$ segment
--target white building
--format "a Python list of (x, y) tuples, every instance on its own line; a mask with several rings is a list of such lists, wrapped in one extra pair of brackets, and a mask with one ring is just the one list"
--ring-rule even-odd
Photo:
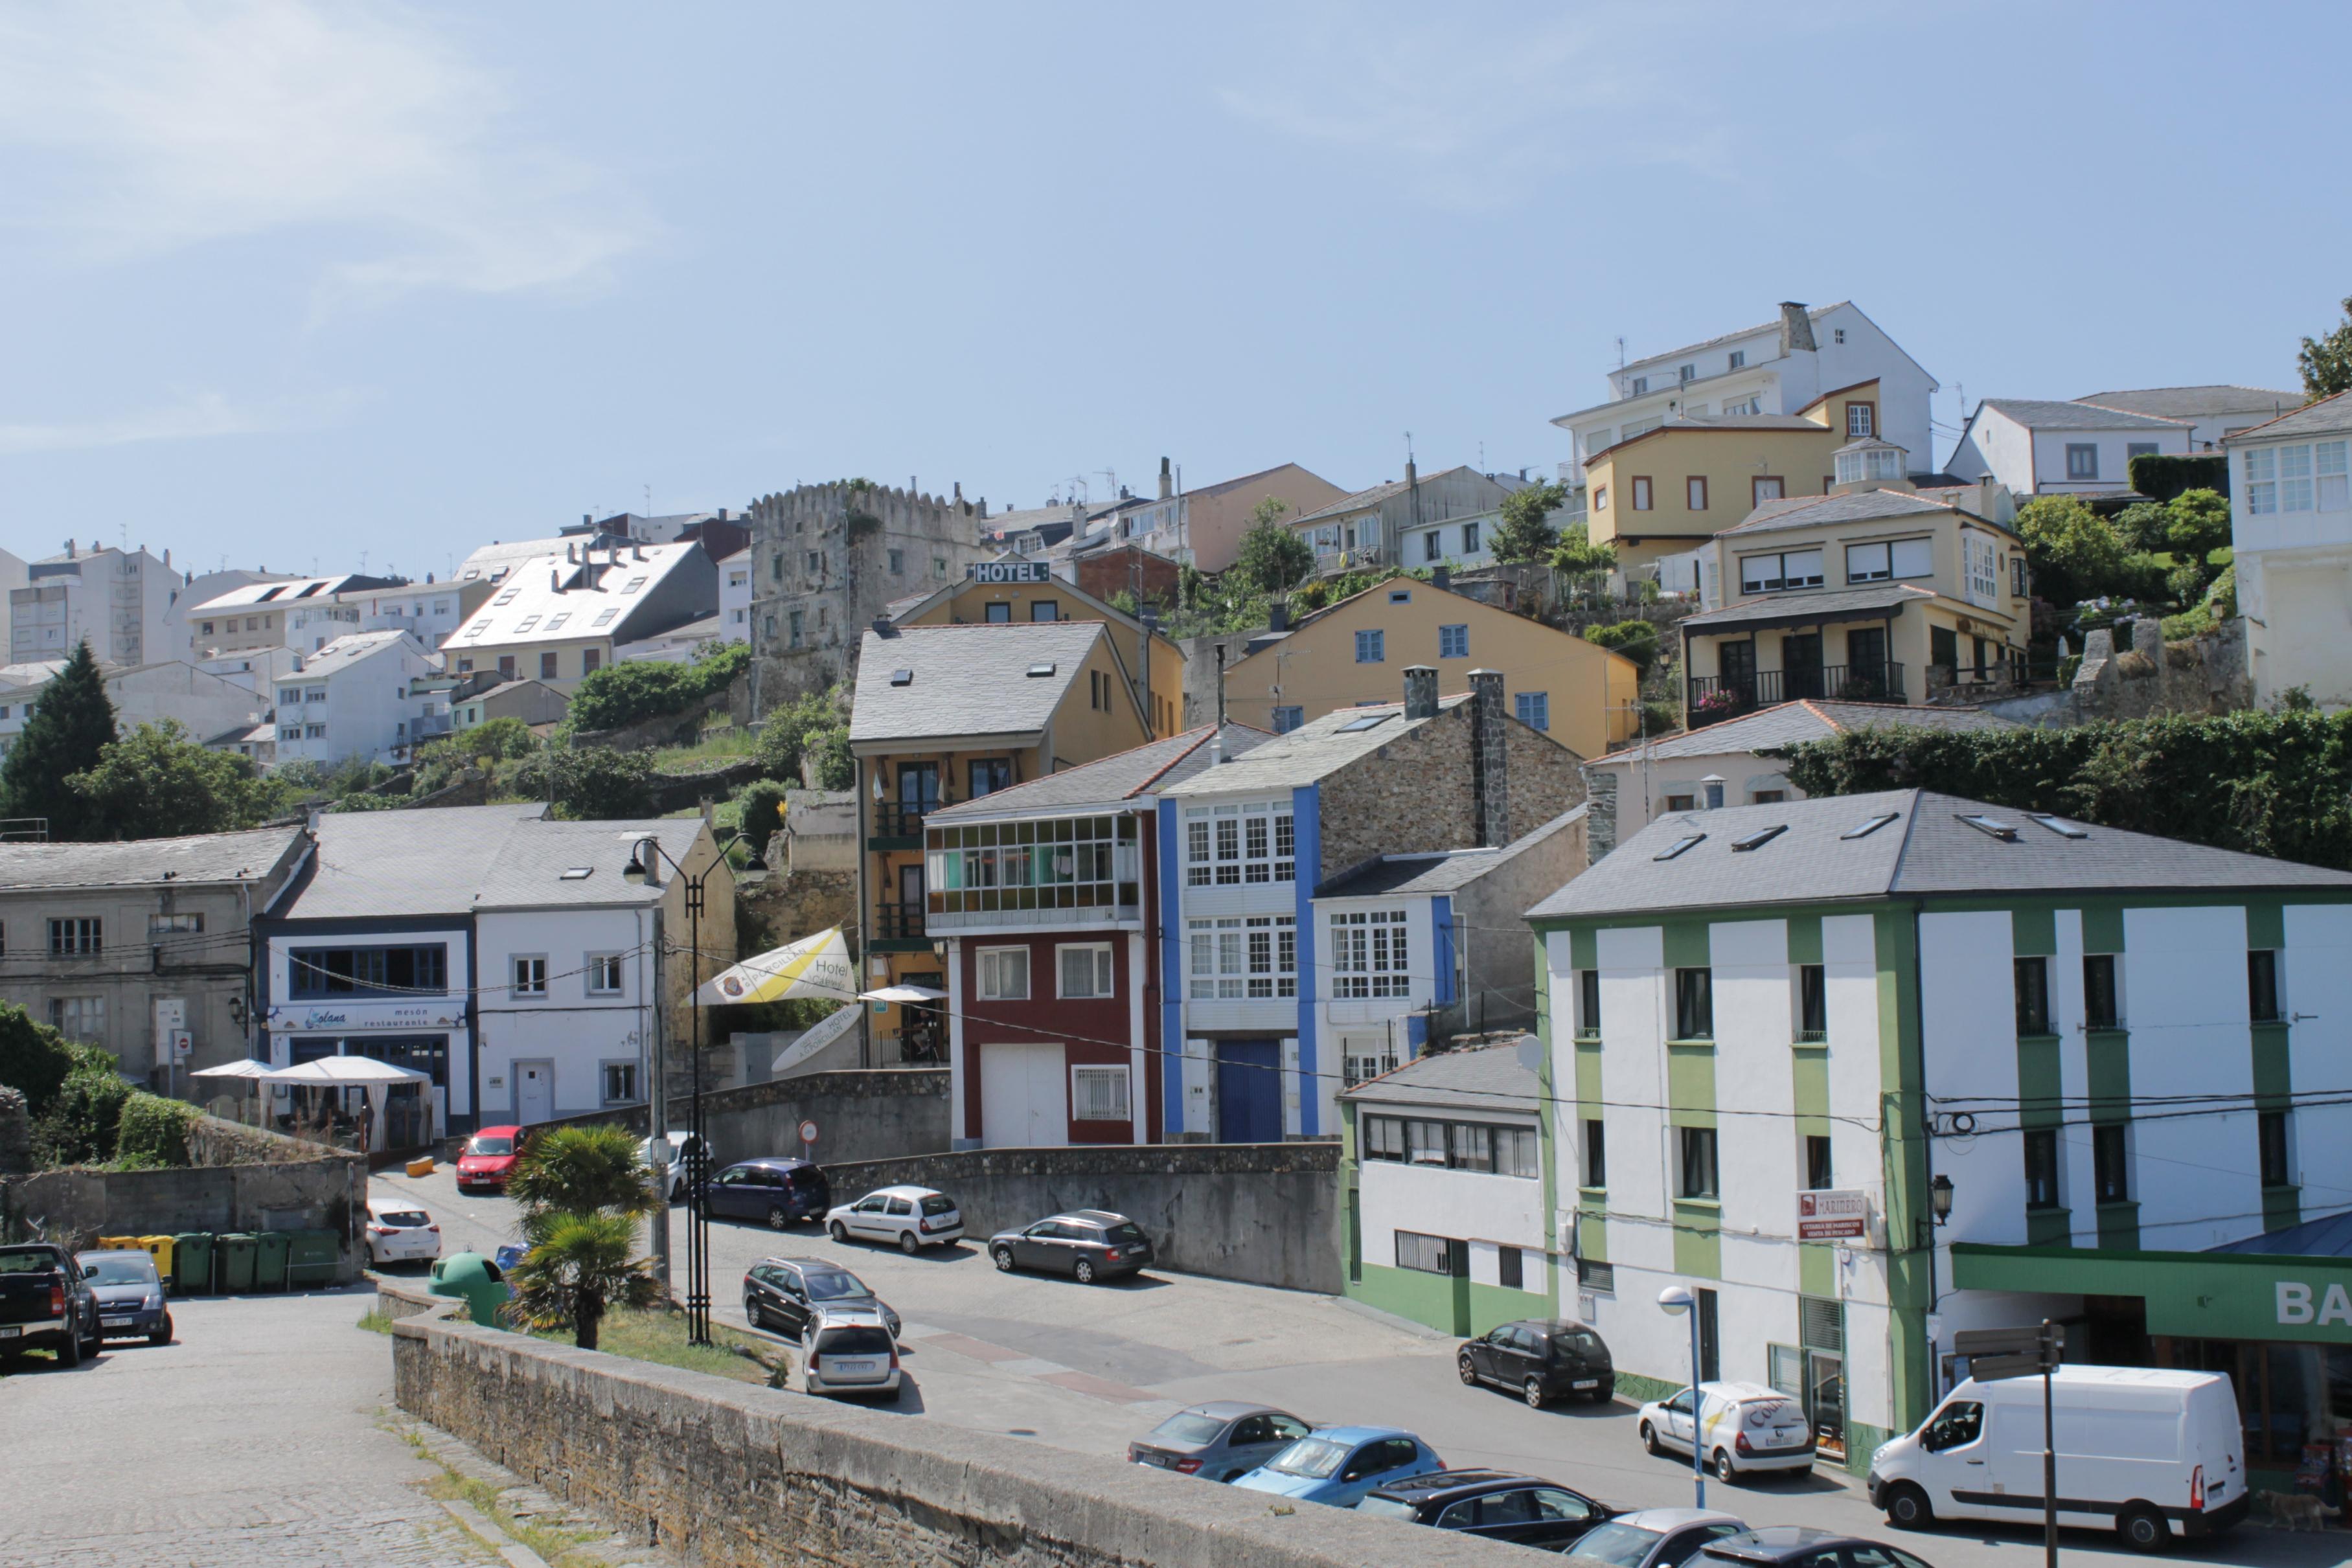
[(752, 599), (751, 581), (752, 553), (748, 546), (719, 561), (719, 627), (717, 634), (720, 641), (749, 643), (751, 639), (750, 620)]
[(2189, 423), (2192, 450), (2212, 453), (2226, 437), (2283, 415), (2302, 406), (2307, 400), (2302, 392), (2226, 385), (2200, 385), (2104, 392), (2074, 400), (2089, 405)]
[(1419, 526), (1407, 525), (1401, 531), (1401, 564), (1411, 568), (1445, 563), (1466, 568), (1493, 565), (1492, 539), (1502, 520), (1499, 509), (1490, 509)]
[(2233, 545), (2239, 610), (2246, 619), (2256, 701), (2268, 706), (2292, 689), (2302, 688), (2327, 707), (2352, 705), (2352, 494), (2347, 494), (2347, 442), (2352, 442), (2352, 394), (2339, 394), (2224, 439), (2229, 459)]
[(169, 552), (159, 558), (142, 548), (128, 552), (94, 542), (86, 549), (68, 539), (63, 553), (26, 564), (26, 584), (10, 591), (10, 663), (68, 658), (77, 644), (87, 642), (99, 663), (130, 667), (180, 657), (167, 621), (183, 582), (169, 562)]
[(1791, 302), (1780, 305), (1779, 319), (1632, 361), (1609, 373), (1610, 400), (1556, 418), (1551, 423), (1575, 436), (1574, 465), (1562, 465), (1563, 480), (1580, 493), (1585, 486), (1581, 465), (1593, 454), (1679, 417), (1730, 414), (1794, 415), (1829, 393), (1875, 380), (1881, 384), (1874, 429), (1849, 434), (1875, 436), (1923, 457), (1933, 450), (1929, 408), (1939, 383), (1851, 301), (1813, 308)]
[[(232, 736), (242, 736), (263, 719), (269, 701), (250, 688), (175, 660), (103, 672), (105, 689), (117, 715), (118, 733), (128, 734), (142, 725), (176, 719), (196, 743), (233, 747)], [(29, 710), (62, 664), (16, 667), (33, 677), (21, 685), (0, 686), (0, 755), (4, 757), (24, 727)]]
[(439, 661), (407, 632), (350, 633), (303, 657), (274, 687), (277, 763), (306, 761), (330, 767), (352, 759), (388, 762), (403, 760), (416, 741), (450, 728), (446, 699), (414, 690), (415, 685), (439, 674)]
[(2118, 493), (2129, 490), (2128, 461), (2140, 455), (2183, 455), (2189, 452), (2192, 423), (2078, 402), (2017, 399), (1986, 399), (1972, 414), (1945, 468), (1964, 482), (1994, 479), (2017, 496)]
[(471, 619), (440, 644), (457, 674), (495, 670), (505, 678), (535, 678), (569, 693), (585, 675), (617, 661), (621, 650), (676, 632), (715, 614), (719, 591), (717, 565), (698, 540), (668, 544), (598, 547), (573, 540), (556, 554), (526, 558), (505, 570)]
[(349, 573), (325, 577), (256, 580), (229, 587), (184, 612), (196, 660), (278, 646), (312, 654), (337, 638), (357, 632), (403, 629), (429, 647), (435, 647), (492, 592), (488, 584), (423, 583)]

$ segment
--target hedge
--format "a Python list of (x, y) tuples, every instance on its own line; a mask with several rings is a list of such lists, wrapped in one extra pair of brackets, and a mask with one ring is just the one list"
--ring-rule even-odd
[(2226, 497), (2230, 491), (2226, 454), (2144, 455), (2129, 459), (2126, 472), (2133, 489), (2157, 502), (2168, 502), (2189, 489), (2210, 489)]
[(28, 1114), (37, 1120), (45, 1113), (61, 1085), (78, 1063), (72, 1046), (55, 1030), (36, 1021), (24, 1008), (0, 1001), (0, 1083), (20, 1090), (26, 1096)]
[(565, 723), (574, 733), (609, 730), (644, 718), (681, 712), (704, 697), (725, 689), (750, 663), (749, 644), (732, 643), (704, 646), (690, 662), (629, 661), (605, 666), (583, 677), (572, 693)]
[(121, 1109), (115, 1154), (121, 1161), (152, 1166), (186, 1166), (190, 1162), (187, 1135), (199, 1112), (191, 1103), (134, 1091)]

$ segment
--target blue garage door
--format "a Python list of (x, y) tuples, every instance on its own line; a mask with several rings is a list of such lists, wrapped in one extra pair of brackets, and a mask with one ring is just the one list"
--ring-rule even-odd
[(1219, 1141), (1228, 1143), (1268, 1143), (1280, 1141), (1283, 1135), (1279, 1050), (1276, 1040), (1219, 1041), (1218, 1061)]

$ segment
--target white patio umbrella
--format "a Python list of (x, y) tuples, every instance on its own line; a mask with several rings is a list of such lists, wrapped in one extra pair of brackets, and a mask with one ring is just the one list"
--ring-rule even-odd
[[(268, 1062), (245, 1059), (205, 1069), (196, 1070), (189, 1073), (192, 1079), (236, 1080), (248, 1082), (266, 1078), (273, 1070)], [(256, 1122), (260, 1120), (257, 1110), (258, 1083), (254, 1087), (257, 1103)]]
[[(358, 1054), (320, 1057), (311, 1061), (256, 1075), (258, 1081), (289, 1086), (341, 1090), (352, 1088), (381, 1088), (404, 1083), (430, 1084), (430, 1074)], [(384, 1106), (382, 1095), (371, 1095), (373, 1135), (369, 1147), (383, 1146)]]

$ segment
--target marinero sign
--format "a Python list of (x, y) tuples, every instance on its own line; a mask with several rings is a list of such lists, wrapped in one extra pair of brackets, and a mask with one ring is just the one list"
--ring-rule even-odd
[(968, 564), (967, 574), (970, 580), (985, 584), (1045, 584), (1051, 580), (1050, 564), (1041, 561), (1000, 560)]

